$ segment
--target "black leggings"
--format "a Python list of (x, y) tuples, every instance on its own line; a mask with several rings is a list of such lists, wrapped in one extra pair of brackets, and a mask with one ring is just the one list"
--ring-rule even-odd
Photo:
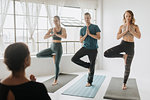
[[(93, 80), (94, 73), (95, 67), (95, 62), (97, 55), (97, 49), (92, 50), (84, 48), (83, 46), (72, 58), (72, 62), (73, 62), (85, 68), (89, 68), (90, 72), (88, 76), (88, 83), (92, 84)], [(88, 56), (90, 62), (85, 62), (80, 59), (81, 58), (84, 56), (88, 55), (86, 56)]]
[(110, 58), (114, 58), (118, 57), (123, 58), (123, 54), (120, 53), (125, 52), (127, 55), (126, 65), (125, 66), (124, 79), (123, 83), (126, 84), (130, 73), (130, 69), (132, 61), (134, 54), (134, 42), (129, 42), (123, 41), (118, 45), (116, 46), (111, 48), (104, 52), (104, 56)]

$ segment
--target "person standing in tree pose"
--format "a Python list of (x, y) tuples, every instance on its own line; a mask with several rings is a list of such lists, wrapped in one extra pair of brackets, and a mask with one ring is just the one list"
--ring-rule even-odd
[[(132, 61), (134, 54), (134, 37), (138, 38), (139, 40), (141, 37), (141, 35), (138, 25), (135, 25), (135, 20), (133, 12), (130, 10), (128, 10), (124, 13), (123, 18), (124, 24), (120, 26), (119, 31), (117, 35), (117, 40), (120, 40), (118, 39), (123, 38), (122, 42), (118, 45), (109, 49), (104, 52), (104, 56), (110, 58), (114, 58), (119, 57), (124, 59), (125, 63), (125, 67), (124, 78), (123, 85), (122, 89), (125, 90), (127, 88), (126, 84), (130, 73), (130, 69)], [(123, 52), (126, 54), (121, 54)]]
[(61, 27), (60, 22), (60, 17), (58, 16), (54, 16), (54, 21), (55, 27), (50, 29), (49, 30), (44, 37), (44, 39), (47, 39), (51, 37), (53, 38), (53, 41), (50, 48), (44, 50), (40, 52), (35, 56), (40, 57), (53, 57), (55, 65), (55, 71), (56, 69), (55, 74), (55, 79), (52, 85), (56, 85), (57, 83), (57, 81), (59, 73), (59, 66), (62, 54), (62, 48), (61, 39), (63, 38), (67, 38), (66, 29)]
[[(95, 67), (95, 63), (98, 51), (97, 50), (98, 47), (97, 40), (100, 40), (100, 32), (101, 32), (98, 26), (93, 24), (91, 24), (90, 19), (91, 21), (91, 17), (90, 12), (89, 14), (88, 12), (84, 14), (84, 18), (86, 23), (86, 27), (85, 25), (80, 31), (80, 42), (83, 43), (83, 47), (78, 51), (77, 52), (72, 58), (72, 62), (73, 62), (85, 68), (88, 68), (89, 70), (88, 79), (88, 83), (85, 85), (88, 87), (92, 85), (94, 73)], [(84, 56), (88, 55), (86, 56), (88, 56), (90, 62), (86, 62), (81, 60), (80, 58)]]

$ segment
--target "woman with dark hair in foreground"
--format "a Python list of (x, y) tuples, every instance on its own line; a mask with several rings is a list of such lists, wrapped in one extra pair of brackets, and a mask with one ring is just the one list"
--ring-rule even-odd
[(4, 62), (7, 66), (10, 71), (11, 71), (11, 75), (2, 81), (2, 83), (0, 83), (0, 100), (51, 100), (51, 98), (49, 96), (45, 87), (42, 83), (35, 82), (35, 79), (33, 75), (30, 76), (30, 79), (33, 81), (28, 80), (25, 75), (25, 69), (29, 66), (31, 61), (30, 54), (28, 47), (23, 43), (15, 43), (8, 46), (5, 51), (4, 58)]

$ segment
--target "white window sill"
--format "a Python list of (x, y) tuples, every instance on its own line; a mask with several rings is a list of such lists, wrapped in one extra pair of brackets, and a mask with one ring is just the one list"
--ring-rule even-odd
[[(69, 56), (73, 56), (75, 54), (64, 54), (61, 56), (65, 57)], [(31, 58), (38, 58), (34, 55), (31, 55)], [(0, 56), (0, 60), (3, 60), (3, 58), (4, 57)]]

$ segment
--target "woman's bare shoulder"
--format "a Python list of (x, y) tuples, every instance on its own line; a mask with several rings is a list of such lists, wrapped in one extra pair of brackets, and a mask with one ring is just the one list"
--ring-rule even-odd
[(138, 28), (138, 25), (136, 24), (132, 25), (135, 27), (133, 28)]
[(123, 25), (120, 25), (120, 29), (122, 29), (124, 27), (124, 23)]
[(11, 83), (10, 78), (8, 77), (6, 78), (1, 80), (2, 85), (3, 84), (7, 84), (6, 85), (10, 83)]

